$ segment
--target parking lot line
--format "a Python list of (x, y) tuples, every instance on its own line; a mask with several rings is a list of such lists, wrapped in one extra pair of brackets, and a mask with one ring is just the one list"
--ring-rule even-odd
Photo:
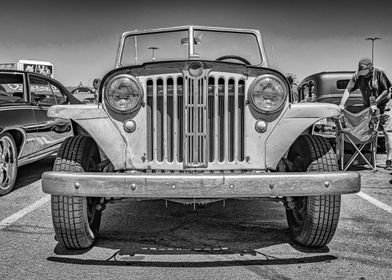
[(382, 202), (367, 194), (360, 191), (357, 195), (371, 203), (376, 206), (392, 214), (392, 207)]
[(51, 196), (50, 195), (46, 195), (40, 199), (32, 204), (24, 208), (10, 216), (0, 221), (0, 230), (1, 230), (9, 226), (27, 214), (31, 212), (40, 207), (46, 203), (50, 201)]

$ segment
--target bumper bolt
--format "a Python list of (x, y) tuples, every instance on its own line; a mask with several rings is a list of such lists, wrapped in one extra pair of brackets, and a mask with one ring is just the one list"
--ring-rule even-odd
[(324, 185), (327, 189), (330, 185), (330, 184), (327, 180), (324, 184)]
[(232, 190), (233, 188), (234, 190), (235, 186), (234, 184), (230, 184), (229, 188), (230, 187)]
[(74, 185), (75, 190), (76, 189), (79, 189), (80, 185), (77, 181)]
[(274, 184), (269, 184), (269, 188), (272, 190), (274, 188)]
[(174, 185), (172, 185), (172, 189), (175, 189), (177, 187)]
[(136, 189), (136, 184), (132, 183), (131, 186), (130, 186), (132, 191), (135, 191)]

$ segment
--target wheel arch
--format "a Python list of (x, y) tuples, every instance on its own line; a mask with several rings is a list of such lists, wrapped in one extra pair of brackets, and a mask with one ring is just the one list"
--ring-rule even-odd
[(19, 157), (25, 145), (27, 137), (25, 132), (22, 128), (16, 127), (7, 127), (1, 131), (1, 134), (5, 133), (9, 133), (12, 137), (15, 142), (17, 150), (18, 157)]

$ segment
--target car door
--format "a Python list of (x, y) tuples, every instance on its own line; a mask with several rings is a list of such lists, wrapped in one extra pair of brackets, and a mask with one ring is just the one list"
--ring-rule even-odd
[(0, 74), (0, 127), (1, 133), (4, 131), (17, 131), (23, 135), (24, 142), (21, 143), (21, 149), (19, 153), (20, 164), (22, 163), (24, 158), (29, 157), (33, 151), (36, 134), (36, 125), (33, 107), (29, 102), (27, 94), (26, 77), (23, 73), (17, 72), (8, 72), (2, 71)]
[(35, 104), (34, 109), (34, 113), (37, 124), (36, 143), (35, 141), (34, 152), (40, 154), (47, 153), (56, 151), (63, 140), (67, 137), (71, 135), (71, 130), (69, 122), (62, 120), (49, 118), (47, 115), (48, 110), (51, 106), (62, 103), (66, 99), (65, 94), (62, 90), (61, 86), (54, 81), (34, 74), (28, 74), (31, 101)]

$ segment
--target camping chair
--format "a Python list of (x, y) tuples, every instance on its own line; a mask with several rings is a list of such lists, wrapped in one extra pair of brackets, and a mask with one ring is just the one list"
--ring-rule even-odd
[[(356, 158), (362, 159), (367, 165), (371, 167), (373, 171), (376, 171), (376, 162), (377, 140), (379, 121), (379, 112), (372, 114), (370, 107), (357, 113), (352, 113), (346, 110), (343, 110), (341, 115), (337, 121), (336, 130), (337, 128), (336, 139), (338, 154), (340, 154), (340, 160), (341, 170), (346, 171), (354, 162)], [(347, 143), (354, 148), (354, 154), (345, 163), (345, 152), (348, 152), (345, 148), (345, 143)], [(371, 157), (369, 161), (365, 154), (364, 148), (370, 146)]]

